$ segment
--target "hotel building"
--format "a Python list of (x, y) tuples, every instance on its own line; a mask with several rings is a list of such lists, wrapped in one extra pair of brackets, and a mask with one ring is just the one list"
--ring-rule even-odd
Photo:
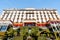
[(58, 13), (56, 9), (50, 9), (44, 8), (40, 9), (30, 8), (18, 9), (14, 8), (12, 9), (4, 9), (1, 16), (0, 15), (0, 20), (11, 20), (13, 24), (13, 25), (18, 26), (45, 26), (46, 22), (50, 20), (59, 20), (60, 19)]

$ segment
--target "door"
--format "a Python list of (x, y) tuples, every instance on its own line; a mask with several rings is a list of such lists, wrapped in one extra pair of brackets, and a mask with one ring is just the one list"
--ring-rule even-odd
[(25, 21), (24, 26), (36, 26), (36, 23), (34, 22), (26, 22)]

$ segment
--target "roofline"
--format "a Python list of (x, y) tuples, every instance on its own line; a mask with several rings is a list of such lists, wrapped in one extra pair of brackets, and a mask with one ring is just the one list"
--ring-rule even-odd
[(25, 8), (23, 9), (12, 8), (14, 9), (10, 8), (8, 9), (3, 9), (3, 11), (57, 11), (57, 9), (52, 9), (48, 8), (47, 10), (47, 8), (37, 9), (33, 8), (33, 9), (28, 8), (30, 9)]

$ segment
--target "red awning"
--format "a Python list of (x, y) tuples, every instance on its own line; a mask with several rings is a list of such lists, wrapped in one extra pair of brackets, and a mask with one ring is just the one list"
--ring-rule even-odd
[(23, 26), (23, 24), (21, 23), (13, 23), (14, 26)]
[(37, 23), (37, 26), (46, 26), (46, 23)]

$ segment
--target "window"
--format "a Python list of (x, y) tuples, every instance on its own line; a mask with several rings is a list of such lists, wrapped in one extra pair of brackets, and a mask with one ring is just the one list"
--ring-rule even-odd
[(47, 20), (47, 18), (44, 19)]
[(20, 14), (20, 13), (19, 12), (19, 14)]
[(53, 11), (54, 14), (57, 14), (55, 13), (57, 12)]
[(45, 12), (42, 13), (45, 14)]
[(37, 16), (38, 18), (38, 15)]
[(56, 17), (58, 16), (56, 15), (55, 15)]
[(23, 13), (22, 16), (23, 18)]
[(39, 14), (37, 13), (36, 13), (37, 15)]
[(19, 15), (17, 15), (17, 18), (19, 18)]
[(36, 19), (39, 20), (39, 18)]
[(34, 14), (31, 15), (34, 17)]
[(12, 15), (11, 13), (10, 18), (11, 20)]
[(4, 15), (6, 14), (5, 12)]
[(42, 18), (42, 14), (40, 17)]
[(52, 17), (54, 20), (53, 14)]
[(52, 12), (49, 13), (52, 15)]
[(40, 16), (42, 14), (40, 11)]
[(23, 19), (22, 17), (21, 20)]
[(46, 17), (46, 15), (44, 14), (45, 19)]
[(31, 14), (29, 14), (29, 17), (31, 17)]

